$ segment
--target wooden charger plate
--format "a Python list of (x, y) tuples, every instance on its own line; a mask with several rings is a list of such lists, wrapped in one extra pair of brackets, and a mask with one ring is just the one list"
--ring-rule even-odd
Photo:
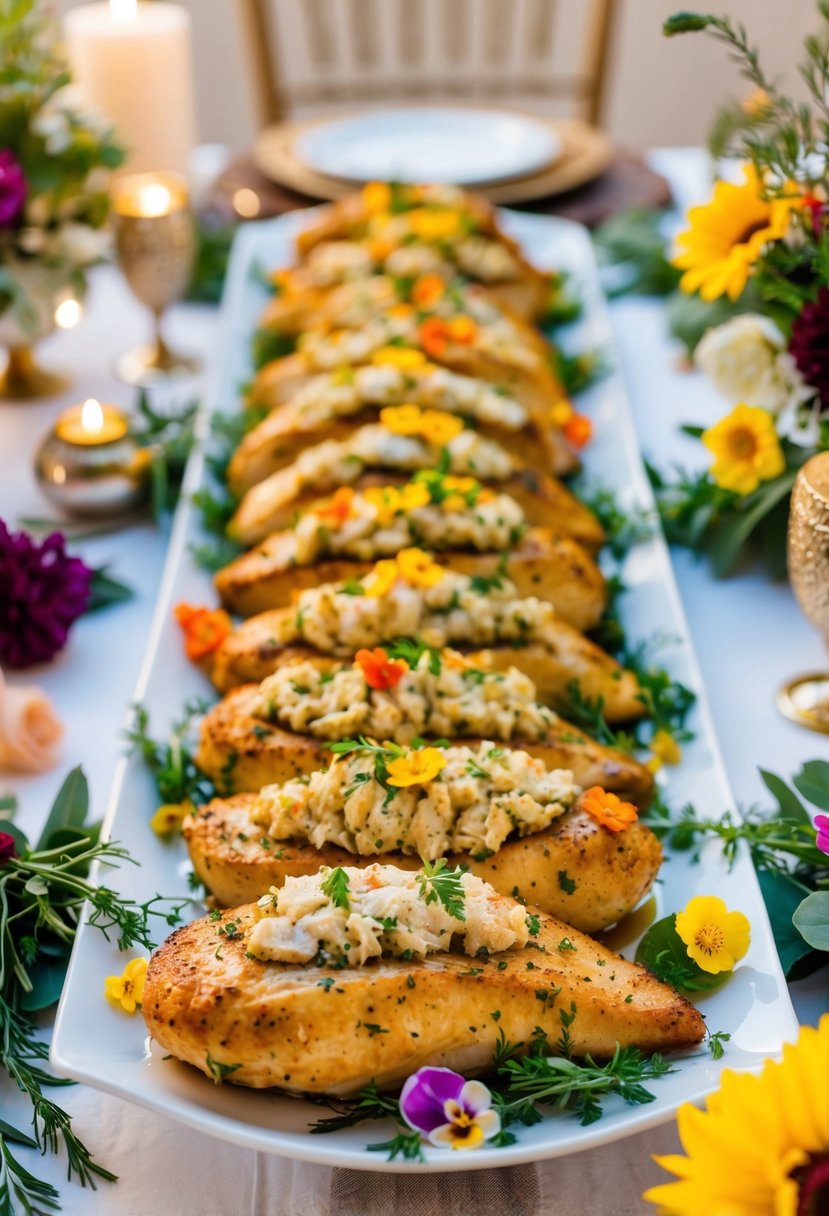
[[(595, 127), (576, 119), (547, 119), (532, 116), (549, 126), (561, 140), (562, 152), (550, 166), (527, 176), (476, 188), (495, 204), (513, 204), (564, 193), (595, 179), (609, 166), (613, 155), (610, 140)], [(317, 172), (300, 160), (294, 150), (297, 139), (311, 128), (332, 120), (332, 116), (310, 120), (296, 120), (279, 123), (262, 131), (254, 144), (253, 159), (260, 171), (271, 180), (309, 196), (327, 200), (335, 200), (354, 191), (355, 183)]]

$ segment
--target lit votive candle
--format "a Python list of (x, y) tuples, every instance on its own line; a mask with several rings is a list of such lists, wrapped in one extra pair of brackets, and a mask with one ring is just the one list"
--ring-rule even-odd
[(71, 407), (62, 414), (39, 448), (35, 462), (35, 472), (40, 487), (50, 500), (70, 514), (81, 516), (109, 517), (134, 510), (145, 498), (149, 482), (150, 453), (141, 447), (130, 433), (127, 417), (115, 406), (90, 398), (82, 404)]

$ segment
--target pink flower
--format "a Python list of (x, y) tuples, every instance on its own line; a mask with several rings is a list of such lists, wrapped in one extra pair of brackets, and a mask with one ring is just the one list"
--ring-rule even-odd
[(0, 865), (4, 865), (17, 855), (17, 851), (15, 839), (11, 834), (0, 831)]
[(820, 814), (815, 817), (815, 826), (817, 833), (816, 844), (817, 848), (826, 854), (829, 854), (829, 816)]
[(32, 686), (24, 687), (8, 685), (0, 668), (0, 770), (36, 773), (48, 770), (57, 763), (59, 746), (63, 733), (63, 727), (47, 695), (42, 689)]
[(491, 1109), (491, 1092), (479, 1081), (466, 1081), (464, 1077), (446, 1068), (424, 1067), (408, 1078), (402, 1089), (399, 1102), (401, 1115), (409, 1126), (418, 1131), (432, 1144), (460, 1149), (475, 1149), (500, 1131), (500, 1115)]
[(71, 557), (65, 552), (65, 538), (59, 533), (50, 534), (39, 544), (23, 532), (11, 533), (0, 518), (0, 662), (14, 668), (23, 668), (51, 658), (66, 643), (70, 626), (86, 609), (89, 603), (93, 573), (80, 559)]
[(25, 203), (28, 187), (22, 167), (9, 148), (1, 148), (0, 153), (0, 226), (8, 226), (16, 220), (22, 211)]

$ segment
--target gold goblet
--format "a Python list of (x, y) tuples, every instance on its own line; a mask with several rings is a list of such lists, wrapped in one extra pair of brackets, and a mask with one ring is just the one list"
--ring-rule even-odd
[(128, 352), (119, 358), (116, 366), (119, 377), (130, 384), (148, 386), (171, 377), (194, 374), (200, 367), (198, 360), (171, 350), (162, 335), (161, 322), (165, 308), (183, 296), (190, 278), (195, 254), (195, 234), (184, 178), (172, 173), (146, 173), (119, 177), (112, 187), (112, 208), (116, 249), (121, 269), (134, 294), (152, 311), (155, 324), (154, 338), (151, 343)]
[[(804, 614), (829, 644), (829, 451), (813, 456), (799, 471), (792, 493), (788, 537), (788, 572), (793, 591)], [(777, 706), (787, 718), (810, 729), (829, 734), (829, 671), (808, 673), (790, 681), (780, 688), (777, 695)]]

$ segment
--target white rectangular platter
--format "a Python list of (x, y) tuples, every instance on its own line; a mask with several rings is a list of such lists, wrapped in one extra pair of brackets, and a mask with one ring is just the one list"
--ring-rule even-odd
[[(682, 1102), (697, 1100), (716, 1087), (723, 1066), (752, 1070), (796, 1033), (796, 1023), (752, 865), (744, 854), (729, 871), (715, 846), (706, 846), (698, 863), (687, 853), (667, 856), (656, 890), (660, 916), (681, 908), (692, 895), (717, 893), (748, 916), (752, 926), (751, 951), (727, 985), (699, 1002), (711, 1030), (731, 1033), (724, 1060), (716, 1063), (705, 1049), (678, 1061), (678, 1071), (653, 1084), (654, 1102), (633, 1108), (611, 1099), (601, 1121), (584, 1128), (570, 1115), (552, 1115), (533, 1127), (519, 1129), (516, 1145), (460, 1154), (427, 1147), (425, 1162), (386, 1161), (382, 1153), (366, 1152), (366, 1144), (387, 1139), (389, 1126), (371, 1122), (331, 1135), (310, 1135), (308, 1125), (327, 1114), (324, 1107), (273, 1092), (254, 1092), (228, 1085), (217, 1087), (199, 1073), (169, 1058), (148, 1041), (141, 1018), (127, 1018), (109, 1007), (103, 996), (104, 977), (121, 971), (126, 961), (98, 930), (83, 924), (78, 935), (52, 1041), (51, 1061), (58, 1072), (168, 1115), (204, 1132), (246, 1146), (303, 1160), (370, 1170), (443, 1171), (505, 1165), (575, 1152), (623, 1137), (670, 1119)], [(579, 401), (594, 423), (595, 437), (585, 455), (589, 480), (615, 490), (622, 507), (655, 507), (639, 453), (632, 417), (614, 353), (611, 328), (588, 233), (571, 222), (504, 212), (504, 224), (538, 266), (569, 270), (585, 304), (584, 317), (566, 337), (572, 348), (601, 347), (616, 368)], [(658, 660), (699, 696), (690, 724), (697, 733), (678, 768), (666, 770), (668, 803), (677, 809), (689, 801), (705, 813), (717, 815), (732, 804), (664, 540), (659, 533), (630, 551), (624, 566), (623, 618), (632, 641), (668, 635)], [(188, 547), (203, 539), (190, 499), (205, 477), (203, 453), (194, 453), (175, 521), (157, 612), (136, 697), (148, 707), (155, 737), (179, 716), (187, 698), (208, 694), (202, 675), (186, 661), (171, 609), (176, 602), (212, 603), (216, 600), (209, 576), (195, 567)], [(240, 384), (250, 377), (250, 339), (266, 295), (255, 269), (291, 264), (295, 234), (307, 220), (307, 212), (244, 227), (236, 238), (222, 309), (223, 347), (207, 412), (236, 409)], [(107, 873), (106, 879), (135, 900), (186, 893), (188, 864), (183, 842), (162, 843), (147, 824), (158, 801), (150, 778), (137, 759), (125, 757), (119, 765), (104, 831), (126, 846), (138, 865)], [(192, 917), (202, 915), (202, 906), (193, 903)]]

